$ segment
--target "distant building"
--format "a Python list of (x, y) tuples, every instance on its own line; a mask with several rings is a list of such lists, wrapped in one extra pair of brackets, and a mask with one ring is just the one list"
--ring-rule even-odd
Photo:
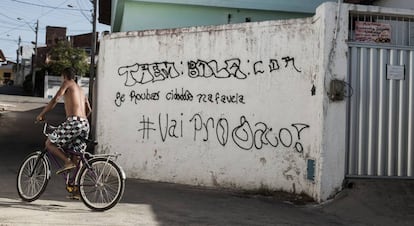
[[(33, 46), (21, 46), (18, 51), (18, 55), (19, 63), (16, 67), (17, 70), (16, 77), (20, 78), (18, 83), (14, 84), (22, 85), (24, 80), (26, 76), (32, 73), (32, 68), (33, 60), (36, 59), (35, 66), (34, 70), (37, 71), (47, 65), (50, 59), (50, 52), (52, 48), (62, 41), (70, 43), (72, 47), (84, 49), (86, 53), (90, 56), (91, 50), (92, 37), (92, 33), (83, 34), (67, 36), (67, 27), (46, 26), (46, 36), (45, 40), (46, 46), (37, 46), (37, 54), (35, 58), (34, 56), (35, 52)], [(35, 90), (37, 90), (37, 94), (42, 93), (39, 90), (43, 89), (43, 76), (39, 76), (34, 80), (35, 84)], [(99, 33), (96, 33), (97, 38)], [(88, 56), (88, 61), (90, 58)]]
[[(99, 22), (104, 24), (111, 25), (111, 32), (132, 31), (154, 29), (164, 29), (186, 27), (208, 25), (213, 25), (272, 20), (308, 17), (314, 14), (316, 7), (325, 2), (338, 2), (338, 0), (314, 0), (310, 1), (298, 0), (242, 0), (244, 1), (236, 0), (216, 1), (206, 0), (99, 0)], [(345, 3), (382, 6), (396, 8), (414, 9), (414, 1), (400, 0), (340, 0)]]
[[(92, 55), (91, 54), (92, 44), (92, 37), (93, 33), (89, 33), (76, 35), (68, 36), (69, 42), (70, 42), (72, 47), (77, 48), (84, 49), (88, 56)], [(99, 42), (97, 42), (96, 45), (96, 56), (99, 52), (99, 48), (98, 50), (99, 44)], [(96, 40), (98, 40), (99, 33), (98, 32), (94, 35), (96, 35)], [(89, 62), (90, 61), (90, 57), (88, 57)]]
[[(37, 52), (37, 60), (36, 64), (37, 68), (44, 66), (50, 61), (49, 54), (51, 50), (57, 43), (62, 41), (66, 41), (70, 43), (72, 47), (77, 48), (84, 49), (86, 53), (90, 56), (91, 51), (92, 39), (92, 33), (90, 33), (75, 35), (67, 36), (66, 31), (67, 33), (67, 27), (60, 27), (46, 26), (46, 46), (42, 47), (38, 47)], [(97, 38), (99, 33), (96, 33)]]
[(58, 42), (67, 40), (66, 39), (66, 34), (67, 28), (65, 27), (59, 27), (47, 26), (46, 29), (46, 46), (49, 47), (55, 46)]
[(0, 52), (0, 85), (6, 84), (4, 85), (11, 85), (15, 83), (16, 77), (14, 68), (16, 64), (10, 61), (7, 61), (7, 60), (2, 51), (1, 49)]
[(0, 62), (5, 62), (6, 60), (6, 59), (3, 52), (2, 51), (1, 49), (0, 51)]
[(4, 61), (0, 66), (0, 84), (8, 85), (12, 85), (14, 84), (15, 78), (14, 68), (16, 64), (16, 63), (9, 61)]

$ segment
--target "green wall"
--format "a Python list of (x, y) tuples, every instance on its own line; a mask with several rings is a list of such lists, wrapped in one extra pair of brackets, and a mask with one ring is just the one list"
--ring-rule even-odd
[(215, 25), (231, 23), (239, 23), (246, 22), (246, 18), (253, 22), (258, 21), (284, 19), (306, 17), (312, 15), (308, 13), (292, 13), (277, 11), (256, 10), (213, 7), (204, 6), (184, 5), (161, 3), (153, 3), (137, 2), (125, 0), (117, 0), (123, 4), (118, 5), (117, 14), (115, 21), (118, 23), (113, 23), (112, 28), (114, 32), (123, 31), (131, 31), (153, 29), (175, 28), (184, 27), (206, 25)]

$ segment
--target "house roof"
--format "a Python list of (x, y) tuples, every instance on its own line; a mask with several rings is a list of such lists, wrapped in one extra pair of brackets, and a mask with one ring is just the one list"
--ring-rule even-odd
[(6, 59), (1, 49), (0, 50), (0, 62), (5, 62), (6, 60)]

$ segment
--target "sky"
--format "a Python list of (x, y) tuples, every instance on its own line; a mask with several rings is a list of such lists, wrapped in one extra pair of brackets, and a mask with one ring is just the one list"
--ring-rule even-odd
[[(92, 10), (93, 6), (90, 0), (0, 0), (0, 48), (8, 60), (16, 62), (16, 51), (18, 47), (18, 40), (20, 35), (22, 46), (35, 46), (30, 43), (35, 41), (35, 29), (37, 20), (39, 21), (38, 40), (38, 46), (45, 46), (45, 40), (46, 26), (67, 27), (67, 35), (71, 35), (82, 34), (92, 32)], [(111, 30), (109, 26), (97, 23), (97, 31)]]

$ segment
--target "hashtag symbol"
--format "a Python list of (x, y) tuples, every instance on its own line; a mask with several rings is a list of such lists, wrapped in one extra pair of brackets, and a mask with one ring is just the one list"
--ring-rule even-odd
[(142, 121), (139, 122), (142, 127), (139, 129), (138, 130), (140, 133), (142, 130), (142, 138), (145, 139), (149, 139), (149, 133), (150, 131), (154, 131), (157, 129), (150, 127), (155, 123), (150, 121), (149, 117), (145, 118), (145, 114), (144, 116), (143, 114)]

